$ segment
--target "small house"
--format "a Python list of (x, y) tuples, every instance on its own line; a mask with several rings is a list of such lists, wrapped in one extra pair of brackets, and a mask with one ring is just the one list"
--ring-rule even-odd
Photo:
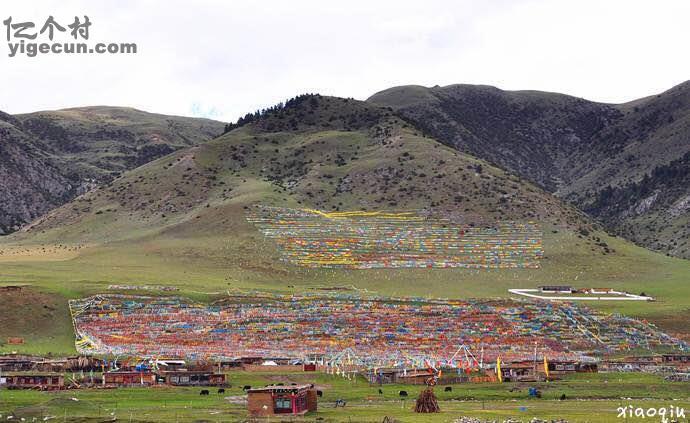
[(566, 293), (570, 294), (574, 291), (572, 287), (567, 285), (543, 285), (545, 286), (540, 286), (539, 288), (542, 293)]
[(0, 355), (0, 372), (13, 372), (28, 371), (32, 370), (34, 361), (39, 359), (35, 357), (12, 354), (7, 355)]
[(107, 372), (103, 374), (103, 384), (107, 386), (151, 386), (156, 384), (156, 375), (149, 371), (115, 371), (113, 372)]
[(159, 368), (167, 371), (171, 371), (183, 369), (186, 365), (186, 361), (182, 359), (155, 359), (155, 363)]
[(279, 386), (270, 386), (263, 388), (251, 389), (247, 391), (248, 395), (248, 410), (250, 415), (254, 417), (277, 415), (303, 415), (317, 410), (317, 392), (313, 385), (283, 385)]
[[(505, 382), (530, 381), (534, 381), (538, 380), (539, 366), (535, 362), (529, 361), (522, 361), (518, 362), (510, 362), (502, 363), (501, 366), (502, 380)], [(543, 369), (543, 364), (540, 363), (542, 367)]]
[[(571, 373), (594, 373), (598, 372), (598, 365), (596, 362), (566, 361), (548, 361), (548, 365), (549, 373), (553, 375), (563, 375)], [(541, 368), (537, 367), (540, 372)]]
[(662, 354), (661, 359), (662, 364), (666, 365), (670, 365), (678, 367), (686, 368), (690, 367), (690, 354)]
[(179, 370), (159, 372), (159, 376), (165, 384), (176, 386), (221, 386), (225, 384), (226, 380), (225, 374), (206, 371), (195, 371), (181, 369)]
[[(378, 368), (380, 369), (369, 370), (365, 376), (368, 380), (370, 384), (376, 385), (401, 383), (401, 384), (424, 385), (432, 375), (427, 369), (413, 369), (391, 368)], [(474, 382), (477, 377), (484, 376), (483, 372), (473, 371), (468, 373), (465, 370), (453, 368), (443, 368), (441, 378), (436, 381), (440, 384), (453, 384), (469, 382)]]
[(50, 390), (58, 390), (65, 389), (64, 376), (59, 374), (40, 374), (27, 373), (23, 374), (14, 374), (2, 375), (2, 379), (0, 380), (0, 384), (10, 389), (27, 389)]

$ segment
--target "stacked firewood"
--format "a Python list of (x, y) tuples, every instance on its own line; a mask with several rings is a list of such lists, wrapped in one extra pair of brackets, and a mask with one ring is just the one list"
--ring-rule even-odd
[(440, 410), (437, 399), (435, 395), (432, 387), (426, 387), (420, 394), (416, 402), (414, 411), (417, 413), (435, 413), (440, 412)]

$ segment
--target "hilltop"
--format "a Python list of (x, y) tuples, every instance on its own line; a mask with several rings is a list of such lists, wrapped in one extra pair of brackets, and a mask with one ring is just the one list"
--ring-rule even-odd
[(14, 116), (26, 133), (34, 137), (44, 150), (62, 159), (61, 166), (71, 166), (75, 175), (82, 179), (92, 178), (99, 182), (111, 179), (122, 172), (136, 167), (181, 148), (195, 145), (215, 137), (221, 133), (223, 124), (209, 119), (172, 116), (146, 112), (132, 108), (103, 106), (95, 106), (29, 113)]
[[(401, 86), (379, 92), (368, 99), (371, 103), (391, 108), (429, 135), (456, 149), (473, 155), (523, 177), (573, 204), (598, 219), (610, 230), (647, 247), (680, 257), (690, 258), (690, 248), (688, 244), (687, 207), (690, 190), (687, 185), (669, 190), (670, 181), (663, 176), (668, 166), (687, 174), (687, 166), (679, 170), (680, 160), (690, 149), (690, 82), (685, 82), (661, 94), (623, 104), (603, 104), (561, 94), (535, 91), (505, 91), (490, 86), (456, 85), (441, 87)], [(643, 194), (641, 190), (627, 189), (626, 209), (610, 202), (609, 190), (636, 186), (646, 178), (653, 177), (645, 182), (646, 192), (659, 194), (655, 197)]]
[(222, 132), (223, 124), (210, 120), (153, 114), (130, 108), (98, 106), (21, 114), (13, 116), (0, 112), (0, 133), (2, 154), (0, 161), (3, 188), (0, 193), (0, 235), (11, 232), (44, 213), (101, 184), (109, 181), (123, 172), (179, 149), (211, 139)]

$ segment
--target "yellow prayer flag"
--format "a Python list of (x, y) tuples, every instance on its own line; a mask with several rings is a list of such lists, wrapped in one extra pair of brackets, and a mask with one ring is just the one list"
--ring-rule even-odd
[(496, 371), (499, 382), (503, 383), (503, 380), (501, 368), (501, 362), (500, 357), (497, 357), (496, 367)]

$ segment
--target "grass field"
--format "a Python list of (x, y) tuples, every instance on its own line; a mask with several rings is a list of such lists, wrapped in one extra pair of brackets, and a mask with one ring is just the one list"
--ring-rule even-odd
[[(158, 295), (183, 295), (202, 301), (214, 300), (231, 290), (259, 290), (290, 293), (314, 292), (321, 287), (345, 286), (383, 295), (462, 298), (508, 297), (508, 288), (533, 287), (543, 284), (570, 284), (577, 287), (611, 287), (636, 293), (643, 292), (656, 298), (657, 302), (590, 302), (586, 305), (610, 312), (618, 312), (648, 319), (667, 331), (688, 339), (690, 315), (687, 300), (690, 296), (690, 262), (651, 253), (615, 238), (605, 238), (618, 254), (592, 258), (584, 246), (576, 246), (579, 240), (569, 233), (547, 233), (545, 237), (546, 256), (541, 269), (495, 270), (439, 269), (392, 269), (370, 270), (306, 269), (285, 265), (273, 258), (273, 246), (260, 240), (248, 241), (255, 234), (240, 230), (238, 238), (212, 237), (188, 238), (165, 235), (152, 240), (141, 240), (82, 248), (76, 257), (63, 260), (37, 260), (34, 248), (27, 252), (27, 260), (17, 259), (0, 263), (0, 285), (26, 284), (31, 307), (40, 307), (40, 313), (26, 313), (18, 320), (12, 306), (17, 300), (10, 294), (0, 294), (0, 303), (8, 305), (0, 310), (0, 342), (9, 336), (26, 337), (26, 344), (17, 346), (1, 345), (0, 350), (60, 354), (73, 353), (72, 328), (67, 309), (67, 300), (109, 291), (109, 284), (166, 285), (178, 287), (180, 292), (126, 291), (131, 294)], [(249, 249), (246, 258), (236, 256), (238, 251)], [(256, 245), (262, 245), (264, 255), (256, 249)]]
[[(395, 385), (371, 386), (363, 379), (349, 381), (338, 376), (292, 372), (287, 374), (232, 372), (229, 377), (230, 388), (222, 395), (199, 396), (199, 388), (133, 388), (110, 390), (94, 389), (57, 392), (3, 391), (0, 395), (0, 414), (13, 413), (30, 421), (33, 417), (55, 416), (57, 421), (103, 421), (114, 415), (121, 421), (154, 422), (185, 421), (241, 421), (247, 418), (246, 407), (241, 401), (243, 385), (261, 386), (271, 383), (314, 383), (325, 395), (320, 399), (318, 412), (296, 421), (314, 421), (318, 418), (335, 422), (381, 422), (384, 416), (391, 416), (403, 422), (449, 422), (463, 415), (492, 419), (518, 418), (528, 420), (535, 416), (542, 418), (565, 418), (572, 422), (605, 422), (616, 421), (617, 407), (631, 405), (635, 407), (659, 407), (671, 405), (690, 409), (690, 395), (686, 384), (663, 382), (659, 376), (632, 374), (582, 374), (560, 381), (544, 382), (532, 385), (504, 384), (473, 384), (453, 385), (453, 392), (444, 392), (443, 386), (435, 389), (442, 412), (434, 415), (418, 415), (411, 410), (421, 386)], [(542, 399), (530, 399), (527, 392), (529, 386), (537, 386), (542, 392)], [(335, 399), (346, 399), (346, 408), (334, 408)], [(409, 398), (403, 402), (397, 394), (401, 389), (409, 392)], [(563, 393), (567, 396), (565, 401), (558, 400)], [(383, 395), (378, 394), (379, 387), (383, 391)], [(283, 418), (270, 421), (287, 421)]]

